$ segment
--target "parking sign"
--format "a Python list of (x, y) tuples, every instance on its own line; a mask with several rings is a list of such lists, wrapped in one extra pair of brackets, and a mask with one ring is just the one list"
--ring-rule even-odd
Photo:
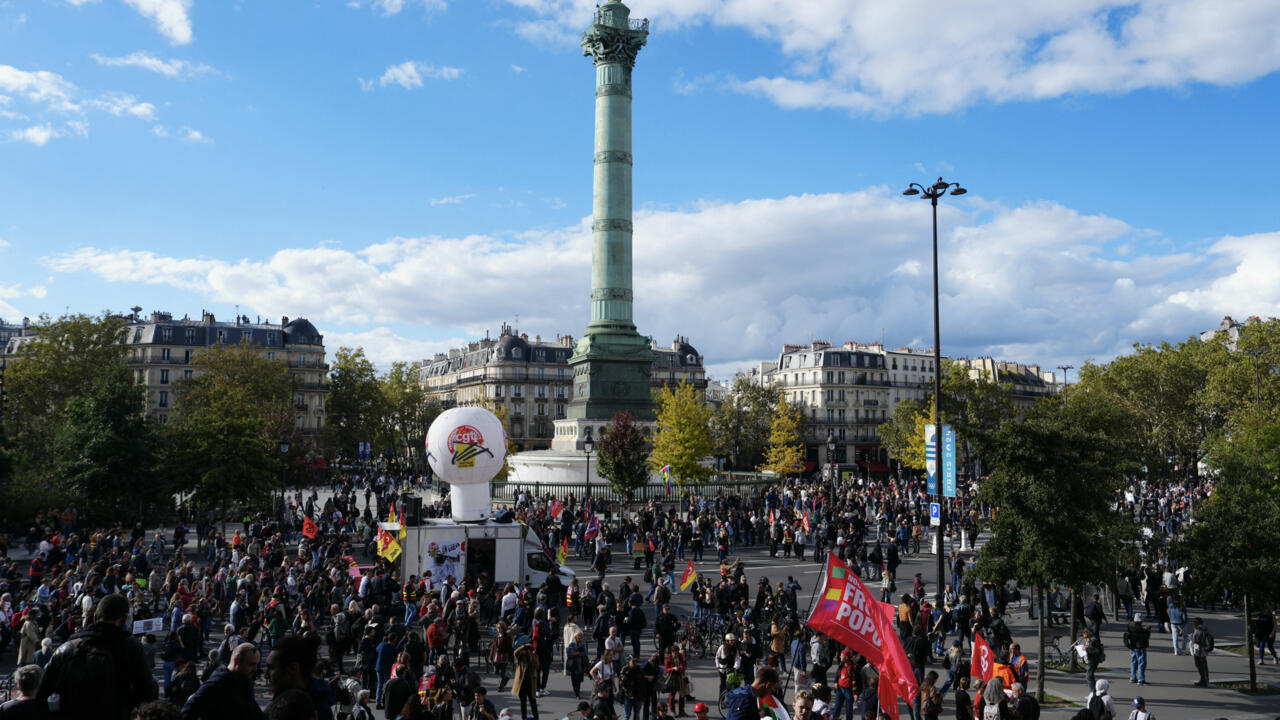
[(930, 525), (936, 527), (941, 526), (940, 515), (940, 503), (930, 503), (929, 509), (930, 519)]

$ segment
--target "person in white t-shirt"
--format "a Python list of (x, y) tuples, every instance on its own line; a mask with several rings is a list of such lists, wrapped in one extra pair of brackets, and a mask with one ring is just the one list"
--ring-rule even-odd
[(1132, 700), (1133, 709), (1129, 716), (1129, 720), (1155, 720), (1154, 716), (1146, 709), (1144, 697), (1138, 696)]

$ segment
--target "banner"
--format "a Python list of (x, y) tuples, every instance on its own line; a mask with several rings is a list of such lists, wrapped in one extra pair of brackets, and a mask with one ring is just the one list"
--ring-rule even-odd
[(461, 577), (458, 566), (459, 561), (465, 552), (465, 541), (451, 541), (435, 542), (428, 543), (427, 550), (428, 561), (427, 566), (436, 582), (442, 582), (451, 575), (456, 579)]
[(807, 626), (827, 635), (863, 656), (880, 671), (884, 684), (911, 706), (918, 692), (918, 685), (902, 645), (892, 627), (896, 609), (892, 604), (878, 602), (871, 591), (835, 554), (828, 553), (822, 588), (807, 621)]
[(301, 531), (303, 536), (309, 539), (314, 539), (318, 533), (318, 526), (310, 517), (304, 517)]
[(680, 581), (680, 590), (686, 590), (697, 580), (697, 574), (692, 560), (689, 560)]
[(935, 424), (925, 424), (925, 454), (927, 478), (927, 494), (932, 495), (938, 494), (938, 482), (937, 433)]
[(944, 497), (956, 498), (957, 454), (957, 437), (953, 426), (943, 424), (942, 436), (942, 488)]
[(985, 682), (994, 676), (995, 662), (995, 655), (988, 643), (984, 640), (980, 633), (975, 632), (973, 638), (973, 644), (970, 675), (976, 677)]

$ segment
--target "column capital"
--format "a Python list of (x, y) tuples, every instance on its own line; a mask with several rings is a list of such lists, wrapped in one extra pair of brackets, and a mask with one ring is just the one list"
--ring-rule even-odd
[(592, 57), (595, 64), (615, 63), (623, 65), (629, 70), (633, 69), (639, 51), (647, 43), (648, 27), (648, 20), (630, 21), (628, 27), (621, 28), (596, 22), (582, 34), (581, 44), (584, 55)]

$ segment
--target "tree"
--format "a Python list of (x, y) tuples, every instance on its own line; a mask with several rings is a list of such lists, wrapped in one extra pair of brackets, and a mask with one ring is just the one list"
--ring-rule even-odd
[(199, 506), (223, 510), (224, 516), (236, 503), (261, 504), (269, 499), (274, 489), (282, 489), (282, 459), (278, 444), (280, 439), (294, 424), (293, 391), (294, 378), (284, 364), (269, 360), (257, 349), (245, 342), (235, 346), (214, 345), (195, 356), (193, 378), (179, 380), (176, 389), (175, 461), (182, 474), (193, 479), (190, 488)]
[(384, 423), (386, 412), (383, 390), (378, 381), (374, 364), (366, 357), (363, 348), (340, 347), (336, 352), (329, 377), (330, 392), (326, 403), (327, 409), (325, 426), (322, 432), (323, 445), (332, 452), (352, 457), (356, 456), (360, 441), (372, 443), (375, 455), (391, 441)]
[(975, 458), (981, 458), (985, 460), (990, 439), (1003, 424), (1017, 414), (1010, 395), (1010, 386), (1006, 383), (996, 382), (988, 372), (982, 371), (978, 377), (973, 377), (968, 368), (951, 361), (944, 361), (943, 368), (941, 413), (954, 428), (960, 441), (958, 450), (972, 469)]
[[(1117, 451), (1117, 439), (1108, 431), (1116, 409), (1083, 396), (1073, 396), (1069, 403), (1041, 402), (1024, 419), (1007, 421), (991, 438), (990, 449), (995, 470), (981, 488), (978, 499), (997, 508), (990, 523), (991, 539), (978, 553), (978, 577), (998, 583), (1013, 579), (1036, 589), (1037, 598), (1044, 599), (1048, 587), (1057, 581), (1075, 589), (1087, 582), (1108, 580), (1114, 575), (1114, 549), (1137, 537), (1132, 520), (1116, 511), (1116, 498), (1131, 467)], [(1040, 611), (1038, 631), (1039, 657), (1044, 658), (1044, 613)], [(1044, 698), (1044, 666), (1037, 666), (1037, 693)]]
[(1280, 516), (1280, 500), (1271, 488), (1273, 479), (1257, 461), (1225, 468), (1211, 495), (1195, 512), (1195, 521), (1176, 548), (1178, 555), (1191, 569), (1190, 588), (1200, 597), (1221, 597), (1224, 590), (1243, 599), (1246, 649), (1250, 659), (1250, 690), (1256, 691), (1256, 669), (1252, 652), (1253, 642), (1250, 616), (1253, 599), (1280, 597), (1280, 560), (1275, 551), (1280, 545), (1280, 525), (1273, 520)]
[(701, 482), (709, 479), (715, 472), (708, 462), (716, 450), (710, 429), (711, 410), (704, 405), (700, 392), (684, 381), (674, 388), (666, 386), (654, 394), (657, 407), (657, 430), (648, 464), (655, 472), (667, 465), (682, 490), (687, 482)]
[(932, 422), (932, 399), (928, 407), (913, 399), (907, 399), (898, 403), (894, 410), (892, 418), (878, 427), (878, 433), (891, 458), (897, 460), (907, 467), (920, 471), (925, 469), (924, 433), (925, 425)]
[(804, 448), (799, 432), (800, 423), (799, 410), (788, 403), (784, 397), (779, 400), (772, 419), (768, 448), (763, 462), (757, 469), (783, 475), (788, 475), (801, 471), (804, 457)]
[(740, 376), (736, 379), (728, 396), (712, 417), (711, 426), (713, 436), (718, 452), (733, 457), (733, 464), (738, 467), (755, 467), (763, 461), (765, 448), (769, 440), (770, 428), (776, 407), (782, 396), (781, 388), (752, 383), (747, 377)]
[(172, 504), (169, 488), (155, 474), (159, 437), (154, 422), (143, 413), (145, 403), (144, 388), (134, 382), (127, 368), (120, 365), (109, 365), (101, 371), (86, 395), (72, 398), (66, 405), (64, 421), (53, 443), (53, 468), (76, 504), (91, 511), (100, 519), (127, 509), (136, 510), (141, 518), (154, 509), (168, 509)]
[(66, 405), (72, 398), (88, 393), (93, 380), (107, 367), (123, 367), (127, 347), (123, 344), (125, 327), (123, 318), (104, 312), (101, 316), (65, 315), (56, 320), (44, 315), (39, 318), (34, 339), (24, 343), (6, 370), (6, 387), (14, 416), (10, 418), (13, 435), (27, 458), (42, 460), (51, 457), (53, 440), (63, 422)]
[(392, 438), (402, 440), (412, 456), (423, 457), (427, 433), (432, 422), (442, 411), (441, 405), (429, 397), (421, 382), (420, 365), (404, 362), (395, 362), (379, 382), (383, 398), (384, 424)]
[(648, 484), (650, 473), (647, 462), (649, 455), (648, 444), (629, 411), (622, 411), (615, 414), (599, 439), (598, 454), (598, 474), (608, 480), (616, 492), (629, 497), (634, 491)]

